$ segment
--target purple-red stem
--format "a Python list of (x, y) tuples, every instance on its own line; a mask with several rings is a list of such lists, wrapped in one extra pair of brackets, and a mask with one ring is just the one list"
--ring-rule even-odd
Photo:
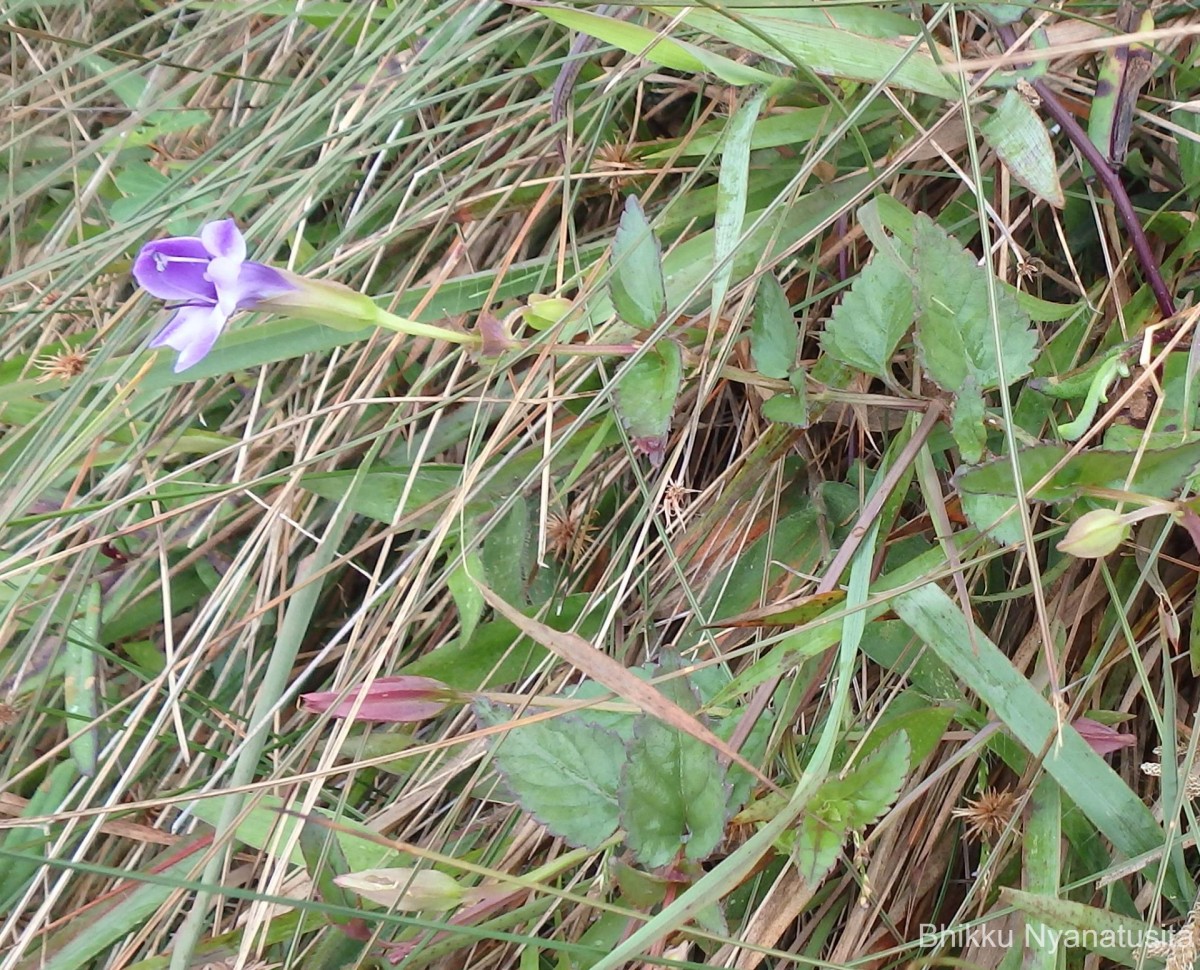
[[(1032, 79), (1032, 85), (1041, 99), (1046, 112), (1060, 127), (1075, 147), (1091, 165), (1111, 197), (1131, 239), (1133, 250), (1157, 302), (1164, 319), (1175, 315), (1175, 304), (1163, 279), (1147, 238), (1120, 177), (1101, 152), (1043, 79)], [(1009, 25), (997, 25), (997, 34), (1008, 49), (1015, 48), (1017, 38), (1016, 31)]]

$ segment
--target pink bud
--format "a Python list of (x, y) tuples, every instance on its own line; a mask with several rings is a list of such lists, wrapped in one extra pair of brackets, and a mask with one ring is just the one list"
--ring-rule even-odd
[(303, 710), (318, 714), (328, 712), (335, 717), (349, 717), (361, 693), (363, 699), (357, 710), (356, 720), (383, 722), (406, 722), (423, 720), (436, 716), (450, 704), (465, 699), (462, 695), (436, 679), (414, 676), (381, 677), (369, 685), (344, 691), (323, 691), (301, 695)]
[(1135, 744), (1136, 739), (1133, 735), (1122, 733), (1109, 726), (1103, 724), (1089, 718), (1083, 717), (1073, 721), (1072, 726), (1097, 753), (1103, 756)]

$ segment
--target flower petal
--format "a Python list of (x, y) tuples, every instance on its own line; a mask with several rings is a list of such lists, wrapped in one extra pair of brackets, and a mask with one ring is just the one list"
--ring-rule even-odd
[(225, 315), (230, 315), (237, 309), (240, 295), (239, 281), (240, 271), (243, 264), (239, 261), (228, 257), (215, 256), (209, 264), (206, 276), (215, 286), (217, 294), (217, 304)]
[(294, 283), (290, 282), (284, 273), (265, 264), (248, 261), (242, 264), (238, 280), (238, 296), (237, 305), (239, 309), (247, 309), (262, 301), (273, 299), (299, 289)]
[(160, 299), (216, 302), (216, 289), (205, 276), (211, 257), (199, 237), (172, 237), (144, 244), (135, 259), (132, 270), (134, 278), (141, 287)]
[(228, 219), (205, 224), (201, 229), (201, 240), (211, 256), (226, 258), (240, 263), (246, 257), (246, 246), (245, 241), (234, 220)]
[(194, 365), (207, 355), (224, 327), (228, 318), (217, 306), (185, 306), (178, 310), (167, 323), (151, 340), (149, 346), (154, 348), (166, 345), (180, 352), (173, 369), (176, 374)]

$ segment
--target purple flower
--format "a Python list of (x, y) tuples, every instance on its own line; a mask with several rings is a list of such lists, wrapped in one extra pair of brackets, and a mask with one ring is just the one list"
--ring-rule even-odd
[(298, 288), (290, 275), (260, 263), (246, 261), (246, 242), (232, 218), (204, 224), (198, 237), (172, 237), (151, 242), (143, 246), (133, 264), (133, 275), (139, 285), (160, 299), (178, 301), (174, 314), (150, 342), (151, 347), (169, 346), (180, 353), (173, 369), (177, 373), (191, 367), (207, 355), (232, 314), (238, 310), (255, 308), (261, 303), (287, 294)]

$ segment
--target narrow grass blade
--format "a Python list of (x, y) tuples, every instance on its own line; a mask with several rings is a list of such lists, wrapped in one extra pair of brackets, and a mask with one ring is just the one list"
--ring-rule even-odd
[[(896, 597), (891, 603), (896, 613), (976, 693), (1028, 752), (1041, 757), (1046, 771), (1120, 853), (1130, 857), (1162, 846), (1166, 836), (1148, 808), (1102, 758), (1070, 726), (1064, 726), (1060, 736), (1054, 710), (981, 630), (967, 623), (959, 607), (937, 585), (927, 584)], [(1185, 913), (1194, 895), (1193, 888), (1181, 886), (1173, 871), (1165, 875), (1164, 892)]]
[[(1062, 809), (1060, 788), (1050, 776), (1043, 776), (1037, 783), (1026, 818), (1022, 843), (1023, 857), (1023, 885), (1030, 892), (1052, 898), (1059, 896), (1062, 865)], [(1024, 966), (1030, 970), (1056, 970), (1059, 958), (1057, 947), (1032, 947)], [(1031, 923), (1028, 930), (1048, 929), (1045, 924)]]

